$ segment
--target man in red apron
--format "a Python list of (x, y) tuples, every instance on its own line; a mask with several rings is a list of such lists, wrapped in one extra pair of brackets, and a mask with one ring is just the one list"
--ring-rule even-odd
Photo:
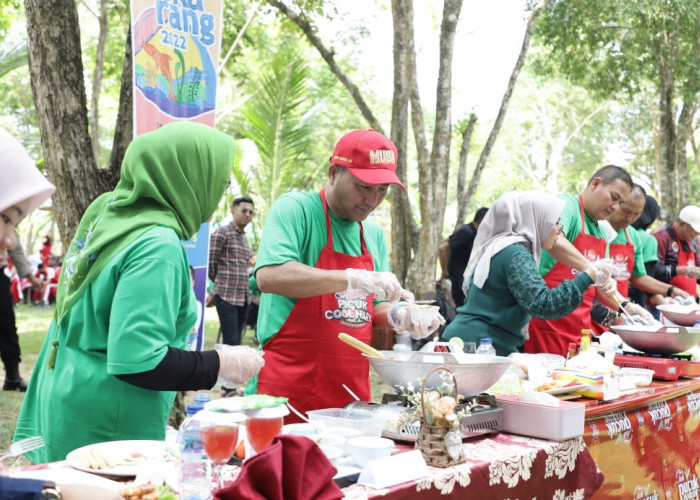
[[(605, 256), (606, 244), (605, 238), (597, 221), (607, 219), (619, 206), (629, 194), (632, 183), (631, 176), (623, 169), (613, 165), (608, 165), (595, 172), (583, 193), (577, 196), (559, 195), (567, 201), (561, 216), (561, 223), (564, 229), (563, 234), (587, 260), (594, 261)], [(584, 295), (582, 303), (572, 314), (558, 320), (543, 320), (532, 318), (529, 327), (529, 338), (523, 346), (526, 353), (539, 353), (543, 352), (566, 355), (569, 342), (579, 343), (581, 336), (581, 329), (591, 329), (591, 312), (594, 296), (596, 292), (594, 288), (589, 288)], [(557, 260), (547, 252), (542, 252), (540, 270), (550, 289), (580, 271)]]
[[(266, 220), (257, 256), (255, 275), (261, 294), (257, 334), (265, 355), (265, 366), (257, 379), (248, 384), (246, 391), (287, 397), (295, 408), (303, 412), (320, 408), (343, 407), (352, 400), (344, 385), (365, 402), (371, 400), (368, 360), (360, 352), (338, 340), (338, 334), (344, 332), (369, 345), (373, 328), (390, 325), (408, 331), (414, 337), (426, 336), (440, 325), (439, 319), (429, 325), (411, 323), (405, 311), (391, 305), (406, 293), (390, 270), (387, 247), (383, 228), (366, 219), (385, 197), (391, 183), (405, 189), (396, 174), (397, 149), (391, 140), (372, 130), (355, 130), (340, 139), (330, 160), (328, 185), (319, 192), (290, 193), (279, 198), (271, 208)], [(288, 423), (299, 420), (291, 414), (284, 420)]]
[(693, 242), (694, 238), (700, 235), (700, 207), (689, 205), (681, 210), (677, 222), (653, 233), (658, 242), (658, 260), (654, 269), (654, 277), (675, 288), (679, 288), (685, 291), (693, 297), (697, 298), (697, 281), (700, 277), (700, 258)]
[[(612, 260), (617, 270), (615, 277), (622, 304), (628, 314), (643, 316), (652, 319), (651, 314), (639, 304), (629, 301), (629, 283), (641, 290), (653, 296), (655, 303), (673, 302), (672, 296), (679, 296), (686, 297), (687, 293), (678, 288), (672, 289), (670, 297), (665, 297), (669, 289), (669, 285), (659, 281), (647, 274), (642, 253), (642, 243), (637, 232), (629, 227), (631, 223), (638, 219), (644, 209), (646, 201), (646, 192), (640, 185), (634, 184), (628, 197), (608, 219), (610, 226), (617, 232), (617, 236), (608, 244), (608, 255)], [(601, 321), (595, 313), (598, 308), (594, 307), (593, 320), (593, 332), (599, 335), (610, 326), (609, 321)], [(609, 320), (615, 316), (614, 312), (606, 316)]]

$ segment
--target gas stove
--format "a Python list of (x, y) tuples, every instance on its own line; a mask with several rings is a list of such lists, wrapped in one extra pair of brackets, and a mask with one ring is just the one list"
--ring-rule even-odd
[(654, 370), (654, 379), (672, 381), (682, 377), (689, 378), (700, 376), (700, 362), (692, 361), (690, 355), (677, 354), (666, 355), (632, 352), (625, 351), (615, 356), (615, 364), (621, 367), (644, 368)]
[[(407, 414), (411, 414), (415, 411), (410, 407), (405, 396), (394, 394), (383, 394), (381, 403), (356, 401), (349, 403), (345, 408), (361, 409), (369, 411), (384, 418), (385, 422), (382, 437), (405, 441), (416, 441), (420, 427), (418, 421), (406, 424), (402, 423)], [(483, 394), (462, 399), (463, 402), (458, 405), (458, 410), (468, 405), (473, 405), (471, 413), (461, 419), (463, 439), (488, 434), (500, 432), (502, 428), (503, 416), (503, 409), (497, 406), (495, 397), (489, 394)]]

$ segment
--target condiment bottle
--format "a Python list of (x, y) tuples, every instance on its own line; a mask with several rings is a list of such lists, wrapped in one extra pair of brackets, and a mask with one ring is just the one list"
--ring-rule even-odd
[(587, 351), (591, 345), (591, 331), (588, 329), (581, 329), (581, 339), (580, 344), (579, 353)]

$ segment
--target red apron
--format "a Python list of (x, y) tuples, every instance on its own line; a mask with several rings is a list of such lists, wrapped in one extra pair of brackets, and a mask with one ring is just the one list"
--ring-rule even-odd
[[(626, 239), (626, 244), (609, 244), (609, 257), (613, 260), (617, 275), (616, 277), (617, 285), (617, 289), (622, 296), (629, 297), (629, 280), (631, 279), (635, 261), (634, 257), (635, 253), (635, 247), (630, 241), (626, 228), (624, 232)], [(592, 320), (592, 329), (595, 335), (597, 336), (609, 329)]]
[[(302, 412), (324, 408), (342, 408), (352, 399), (344, 388), (344, 383), (362, 400), (371, 401), (369, 362), (357, 350), (338, 340), (338, 333), (344, 332), (368, 344), (372, 341), (373, 295), (361, 293), (348, 297), (344, 291), (336, 293), (298, 299), (280, 330), (263, 346), (265, 365), (259, 374), (257, 393), (288, 397), (291, 405)], [(324, 189), (320, 193), (325, 215), (328, 235), (327, 244), (322, 250), (314, 268), (333, 270), (352, 268), (374, 270), (373, 258), (366, 247), (362, 225), (359, 221), (362, 253), (359, 257), (333, 251), (331, 224)], [(292, 412), (285, 419), (285, 423), (301, 422)]]
[[(581, 336), (581, 329), (591, 329), (591, 319), (590, 315), (595, 294), (595, 287), (589, 287), (584, 293), (581, 305), (570, 314), (557, 320), (541, 320), (533, 317), (530, 321), (529, 328), (529, 338), (524, 344), (524, 351), (528, 353), (551, 353), (566, 356), (569, 342), (579, 343)], [(587, 234), (583, 207), (582, 196), (579, 194), (579, 202), (582, 230), (572, 243), (585, 257), (591, 261), (604, 257), (606, 244), (604, 240)], [(552, 268), (543, 278), (549, 288), (554, 288), (566, 279), (572, 279), (580, 272), (574, 269), (557, 261)]]
[[(674, 232), (676, 236), (675, 243), (678, 247), (678, 259), (677, 266), (695, 266), (695, 256), (690, 243), (687, 243), (689, 250), (685, 252), (674, 225)], [(697, 282), (696, 280), (685, 275), (676, 275), (671, 280), (670, 284), (687, 292), (693, 297), (697, 297)]]

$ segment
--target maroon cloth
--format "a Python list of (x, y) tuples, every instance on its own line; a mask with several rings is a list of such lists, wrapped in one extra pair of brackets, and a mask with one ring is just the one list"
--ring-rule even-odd
[(281, 435), (274, 438), (271, 444), (263, 451), (245, 461), (235, 482), (224, 488), (215, 492), (214, 496), (215, 500), (331, 500), (340, 499), (345, 496), (332, 479), (337, 471), (319, 447), (311, 440), (302, 436)]

